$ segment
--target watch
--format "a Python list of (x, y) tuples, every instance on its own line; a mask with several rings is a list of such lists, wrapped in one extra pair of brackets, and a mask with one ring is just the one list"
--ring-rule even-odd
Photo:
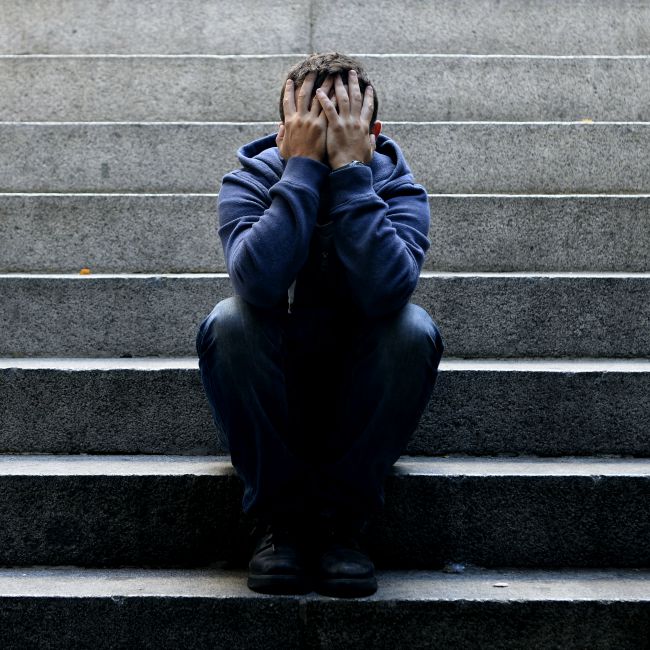
[(354, 160), (332, 171), (331, 173), (335, 173), (342, 170), (357, 166), (367, 166), (366, 164), (361, 161), (357, 160)]

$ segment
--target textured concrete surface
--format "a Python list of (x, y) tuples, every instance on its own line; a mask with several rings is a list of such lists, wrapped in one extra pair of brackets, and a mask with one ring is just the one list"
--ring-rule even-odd
[[(217, 232), (217, 195), (58, 195), (0, 194), (0, 238), (5, 244), (0, 250), (0, 272), (76, 272), (85, 267), (99, 273), (160, 272), (225, 272), (222, 247)], [(429, 198), (431, 217), (430, 238), (431, 246), (425, 259), (424, 270), (471, 271), (646, 271), (650, 266), (650, 196), (574, 196), (568, 195), (510, 196), (434, 195)]]
[[(632, 370), (626, 360), (612, 371), (610, 362), (596, 361), (593, 368), (580, 368), (580, 362), (565, 362), (565, 368), (554, 370), (549, 362), (536, 366), (527, 361), (513, 362), (512, 369), (502, 369), (495, 360), (486, 361), (484, 369), (458, 368), (459, 363), (443, 359), (432, 399), (407, 447), (407, 454), (536, 454), (542, 456), (608, 454), (650, 456), (650, 440), (647, 434), (647, 423), (650, 419), (650, 369)], [(196, 358), (161, 360), (118, 359), (110, 360), (2, 360), (0, 375), (0, 453), (26, 453), (219, 454), (226, 453), (218, 438), (200, 380)]]
[[(0, 57), (0, 120), (156, 121), (181, 120), (216, 121), (278, 121), (278, 98), (287, 70), (303, 56), (227, 57), (72, 57), (30, 56)], [(629, 58), (495, 57), (440, 55), (392, 56), (358, 56), (363, 62), (378, 94), (380, 120), (526, 120), (650, 120), (650, 57)]]
[[(650, 168), (647, 164), (647, 152), (650, 147), (650, 123), (407, 123), (387, 123), (384, 130), (402, 149), (416, 179), (432, 193), (568, 193), (642, 193), (650, 190)], [(277, 123), (210, 124), (202, 123), (0, 123), (0, 192), (129, 192), (217, 192), (222, 175), (238, 166), (236, 151), (240, 146), (256, 138), (276, 132)]]
[(50, 53), (147, 53), (249, 53), (304, 52), (309, 49), (309, 2), (302, 0), (259, 2), (255, 0), (243, 0), (234, 4), (226, 0), (143, 0), (135, 4), (126, 0), (96, 3), (79, 0), (32, 0), (28, 5), (4, 0), (0, 6), (4, 17), (0, 25), (0, 52), (11, 54)]
[(614, 4), (605, 0), (566, 2), (555, 0), (523, 3), (519, 0), (447, 0), (431, 3), (408, 0), (399, 4), (386, 0), (375, 1), (363, 0), (318, 0), (312, 5), (313, 49), (317, 51), (333, 49), (352, 52), (494, 53), (557, 54), (615, 54), (634, 53), (647, 54), (650, 46), (650, 6), (636, 0), (623, 0)]
[[(625, 275), (430, 274), (422, 277), (411, 300), (429, 311), (441, 330), (447, 356), (482, 357), (650, 357), (650, 278), (647, 274)], [(86, 356), (103, 357), (136, 356), (194, 356), (197, 328), (217, 302), (233, 293), (226, 275), (189, 275), (56, 276), (0, 275), (0, 300), (4, 308), (0, 315), (0, 355), (11, 357), (34, 356)]]
[(97, 5), (80, 0), (48, 2), (38, 0), (27, 5), (2, 2), (3, 22), (0, 28), (1, 51), (7, 53), (214, 53), (305, 52), (337, 49), (344, 52), (400, 52), (606, 54), (647, 53), (650, 42), (650, 8), (636, 0), (622, 0), (613, 5), (605, 0), (568, 3), (557, 0), (522, 4), (516, 0), (446, 0), (432, 5), (411, 0), (396, 5), (388, 0), (351, 2), (340, 0), (260, 3), (248, 0), (234, 5), (224, 1), (191, 0), (187, 2), (172, 0), (139, 2), (136, 8), (125, 0)]
[(303, 596), (266, 596), (247, 590), (245, 571), (221, 569), (173, 570), (50, 568), (25, 567), (21, 569), (0, 569), (0, 620), (10, 619), (12, 624), (1, 627), (0, 639), (5, 647), (25, 647), (25, 642), (63, 649), (80, 642), (100, 648), (117, 646), (211, 648), (217, 647), (248, 648), (263, 645), (270, 648), (326, 648), (359, 647), (396, 648), (405, 643), (414, 648), (432, 648), (432, 642), (445, 647), (483, 648), (560, 647), (564, 648), (639, 649), (649, 634), (648, 572), (639, 570), (488, 570), (471, 568), (460, 574), (428, 571), (378, 571), (379, 591), (364, 599), (335, 599), (311, 593)]
[(5, 195), (0, 197), (0, 239), (7, 244), (0, 249), (0, 269), (11, 272), (77, 272), (82, 268), (89, 268), (93, 272), (186, 272), (225, 271), (222, 246), (217, 234), (217, 195)]
[[(510, 459), (444, 458), (412, 459), (401, 457), (386, 482), (386, 504), (383, 511), (372, 518), (365, 542), (380, 567), (435, 568), (449, 562), (486, 566), (555, 567), (647, 567), (650, 557), (647, 541), (650, 530), (650, 513), (645, 505), (650, 497), (650, 459)], [(66, 459), (56, 456), (29, 457), (4, 455), (0, 460), (0, 491), (3, 496), (0, 513), (5, 524), (0, 532), (0, 563), (5, 565), (156, 566), (202, 566), (222, 559), (237, 564), (250, 558), (250, 519), (239, 512), (242, 490), (238, 477), (217, 457), (109, 457), (105, 466), (102, 457), (80, 456)]]
[(431, 245), (425, 266), (427, 270), (475, 271), (647, 271), (650, 267), (650, 197), (600, 196), (434, 196), (430, 198), (431, 224), (429, 234)]

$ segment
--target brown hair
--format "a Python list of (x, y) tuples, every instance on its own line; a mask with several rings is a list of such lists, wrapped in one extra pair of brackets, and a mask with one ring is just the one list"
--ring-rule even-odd
[(375, 86), (370, 81), (362, 65), (356, 60), (346, 55), (334, 52), (319, 54), (313, 54), (292, 67), (288, 72), (282, 87), (279, 104), (280, 121), (284, 122), (284, 116), (283, 103), (286, 80), (291, 78), (296, 88), (302, 84), (309, 72), (316, 72), (316, 77), (311, 95), (313, 99), (316, 91), (329, 75), (340, 73), (344, 83), (347, 83), (349, 70), (356, 70), (362, 97), (368, 85), (372, 85), (374, 106), (370, 124), (371, 129), (376, 120), (378, 109), (378, 100)]

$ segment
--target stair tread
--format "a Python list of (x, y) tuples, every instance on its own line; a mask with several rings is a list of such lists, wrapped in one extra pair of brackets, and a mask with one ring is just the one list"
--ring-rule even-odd
[[(403, 455), (393, 467), (393, 472), (400, 475), (421, 476), (611, 476), (650, 477), (650, 458), (593, 457), (573, 456), (549, 457), (521, 456), (409, 456)], [(225, 476), (234, 474), (229, 455), (199, 456), (178, 455), (50, 454), (0, 454), (0, 476), (26, 476), (117, 475), (121, 476), (164, 475), (206, 475)]]
[[(505, 358), (467, 358), (446, 356), (440, 361), (439, 370), (458, 371), (477, 371), (564, 372), (650, 372), (650, 359), (642, 358), (623, 359), (619, 358), (591, 358), (581, 357), (560, 359), (539, 357)], [(179, 357), (114, 357), (110, 358), (96, 357), (0, 357), (0, 369), (61, 370), (145, 370), (198, 369), (198, 356)]]
[[(430, 570), (377, 570), (379, 589), (369, 600), (474, 601), (572, 601), (637, 601), (650, 602), (650, 569), (510, 569), (486, 569), (470, 566), (458, 573)], [(110, 569), (97, 569), (72, 566), (0, 567), (0, 596), (58, 597), (63, 598), (122, 596), (127, 597), (177, 597), (226, 598), (249, 597), (284, 598), (288, 596), (263, 596), (247, 589), (245, 569), (204, 568), (190, 569), (147, 569), (135, 567)], [(324, 598), (314, 593), (298, 597), (312, 600)]]

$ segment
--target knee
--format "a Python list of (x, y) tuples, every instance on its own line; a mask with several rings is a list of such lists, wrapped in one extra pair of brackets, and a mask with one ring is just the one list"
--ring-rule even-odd
[(425, 309), (413, 303), (408, 303), (396, 316), (390, 329), (390, 339), (395, 342), (401, 353), (409, 357), (434, 359), (436, 367), (444, 351), (444, 343), (439, 328)]
[(219, 302), (205, 319), (200, 324), (196, 338), (196, 349), (199, 356), (214, 345), (216, 341), (223, 342), (225, 348), (230, 348), (242, 339), (243, 321), (241, 305), (236, 297), (230, 297)]

